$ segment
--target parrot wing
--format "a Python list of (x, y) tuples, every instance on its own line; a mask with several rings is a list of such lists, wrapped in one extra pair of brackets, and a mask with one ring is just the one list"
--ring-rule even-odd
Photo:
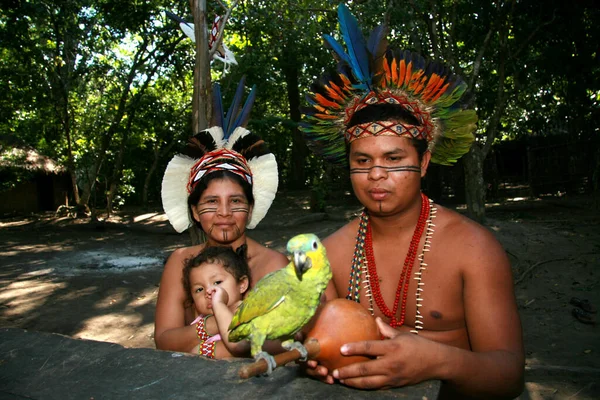
[(262, 278), (243, 301), (236, 311), (229, 326), (229, 330), (234, 329), (240, 325), (245, 324), (257, 317), (267, 314), (284, 302), (292, 289), (288, 279), (297, 279), (289, 274), (288, 267), (282, 269), (271, 273)]

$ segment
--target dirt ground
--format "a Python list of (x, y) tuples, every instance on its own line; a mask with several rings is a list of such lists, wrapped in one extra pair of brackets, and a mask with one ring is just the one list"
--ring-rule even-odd
[[(124, 210), (103, 222), (91, 223), (66, 217), (58, 218), (52, 213), (0, 219), (0, 326), (65, 334), (73, 337), (118, 343), (127, 347), (154, 347), (153, 336), (154, 309), (164, 260), (177, 247), (188, 245), (190, 241), (188, 234), (176, 234), (160, 211)], [(527, 355), (526, 391), (522, 399), (599, 399), (600, 393), (600, 337), (597, 325), (583, 324), (572, 316), (571, 298), (588, 299), (598, 310), (600, 306), (600, 213), (589, 197), (564, 197), (529, 199), (489, 205), (487, 225), (497, 236), (511, 258), (516, 285), (516, 294), (522, 321)], [(338, 196), (323, 214), (310, 214), (307, 193), (279, 194), (267, 218), (249, 236), (282, 252), (288, 239), (297, 233), (312, 232), (325, 238), (360, 210), (358, 204), (348, 196)]]

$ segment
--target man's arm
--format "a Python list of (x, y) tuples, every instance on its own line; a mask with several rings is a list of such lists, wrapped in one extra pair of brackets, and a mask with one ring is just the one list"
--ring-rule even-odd
[(154, 340), (157, 349), (185, 352), (190, 352), (198, 343), (197, 333), (195, 327), (185, 325), (185, 311), (184, 304), (187, 297), (184, 290), (182, 282), (182, 273), (183, 263), (185, 256), (185, 249), (178, 249), (170, 256), (165, 265), (160, 284), (156, 307)]
[(474, 236), (476, 240), (469, 249), (470, 257), (463, 274), (465, 318), (472, 352), (454, 350), (456, 354), (446, 358), (451, 361), (447, 364), (443, 375), (455, 388), (461, 392), (492, 396), (496, 394), (503, 394), (509, 397), (516, 397), (523, 390), (524, 355), (522, 331), (515, 298), (512, 271), (505, 251), (489, 231), (479, 227), (479, 233)]

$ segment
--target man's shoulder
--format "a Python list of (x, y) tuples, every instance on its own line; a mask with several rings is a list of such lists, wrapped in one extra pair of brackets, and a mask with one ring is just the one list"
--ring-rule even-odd
[(488, 240), (497, 241), (489, 229), (473, 220), (457, 212), (441, 206), (437, 206), (438, 210), (434, 223), (441, 235), (450, 239), (461, 241), (482, 240)]
[(359, 219), (357, 218), (352, 220), (324, 239), (323, 243), (329, 253), (333, 252), (344, 251), (348, 251), (348, 246), (350, 245), (350, 249), (349, 251), (353, 251), (354, 247), (353, 246), (355, 242), (358, 229)]
[(461, 258), (466, 259), (472, 257), (478, 259), (487, 259), (499, 257), (504, 251), (502, 246), (490, 229), (474, 221), (467, 217), (447, 208), (438, 206), (438, 212), (434, 222), (435, 226), (433, 236), (434, 246), (440, 246), (442, 250), (448, 254), (461, 254)]

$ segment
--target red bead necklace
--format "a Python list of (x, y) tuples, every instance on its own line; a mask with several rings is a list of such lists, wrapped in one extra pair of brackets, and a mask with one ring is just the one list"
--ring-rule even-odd
[[(414, 263), (417, 251), (430, 211), (430, 204), (429, 200), (425, 194), (421, 193), (422, 205), (419, 217), (404, 263), (403, 269), (398, 284), (392, 311), (387, 307), (381, 294), (373, 250), (372, 233), (370, 220), (367, 229), (365, 244), (365, 253), (368, 265), (369, 279), (372, 291), (372, 295), (378, 307), (385, 316), (390, 319), (390, 326), (395, 328), (404, 324), (406, 311), (406, 304), (411, 273)], [(400, 321), (396, 319), (401, 293), (402, 295), (402, 300)]]

